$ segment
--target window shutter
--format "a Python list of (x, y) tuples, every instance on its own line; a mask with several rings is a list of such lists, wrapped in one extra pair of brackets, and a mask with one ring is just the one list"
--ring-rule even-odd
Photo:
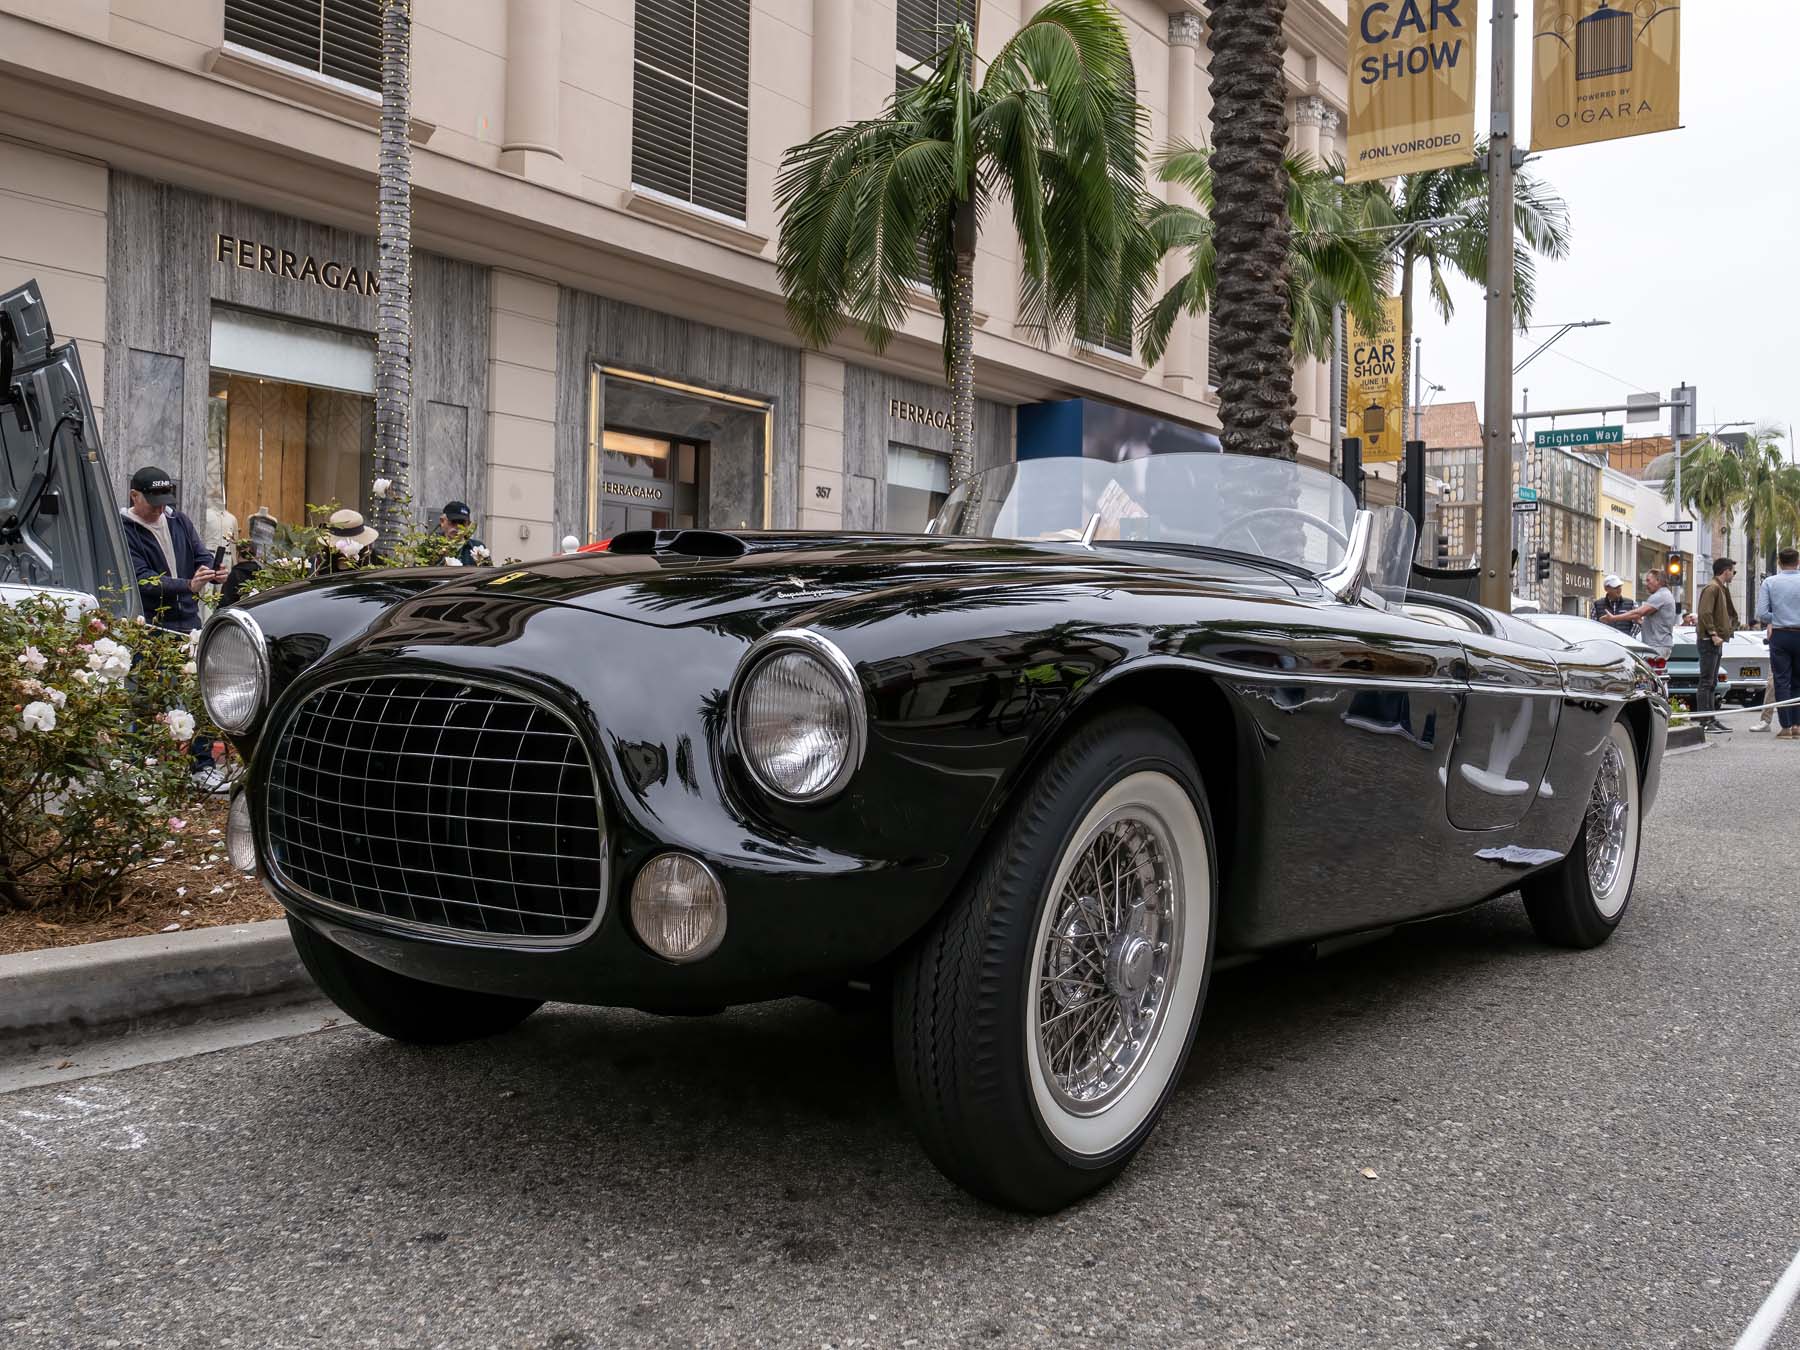
[(314, 72), (379, 92), (381, 80), (379, 0), (225, 0), (224, 39)]
[(945, 45), (949, 29), (960, 23), (974, 24), (976, 0), (897, 0), (896, 50), (914, 63), (932, 64)]
[(633, 183), (737, 219), (745, 218), (747, 203), (749, 0), (638, 0), (636, 11), (632, 168)]
[(1101, 331), (1099, 324), (1091, 324), (1078, 335), (1080, 340), (1088, 346), (1130, 359), (1135, 355), (1133, 334), (1129, 326)]
[(1210, 387), (1216, 390), (1221, 384), (1221, 361), (1222, 333), (1214, 312), (1209, 310), (1207, 314), (1208, 336), (1208, 351), (1207, 380)]

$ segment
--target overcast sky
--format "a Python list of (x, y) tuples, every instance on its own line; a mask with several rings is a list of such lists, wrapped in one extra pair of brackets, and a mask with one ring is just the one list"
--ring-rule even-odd
[[(1800, 265), (1794, 245), (1800, 224), (1800, 122), (1791, 93), (1800, 56), (1800, 7), (1791, 0), (1701, 0), (1682, 5), (1682, 130), (1546, 152), (1529, 167), (1569, 201), (1574, 248), (1568, 261), (1541, 266), (1534, 325), (1592, 318), (1611, 320), (1611, 327), (1573, 331), (1516, 377), (1515, 408), (1527, 388), (1532, 408), (1621, 403), (1630, 391), (1666, 391), (1683, 382), (1698, 386), (1701, 424), (1749, 420), (1786, 430), (1800, 421), (1800, 345), (1793, 334), (1800, 315)], [(1483, 401), (1483, 303), (1479, 288), (1457, 284), (1455, 317), (1446, 326), (1422, 299), (1417, 322), (1424, 377), (1446, 388), (1425, 401)], [(1525, 0), (1517, 32), (1519, 125), (1529, 137), (1531, 0)], [(1484, 21), (1477, 123), (1487, 127), (1491, 25)], [(1555, 329), (1515, 335), (1517, 361)], [(1560, 425), (1598, 424), (1599, 418), (1576, 418)]]

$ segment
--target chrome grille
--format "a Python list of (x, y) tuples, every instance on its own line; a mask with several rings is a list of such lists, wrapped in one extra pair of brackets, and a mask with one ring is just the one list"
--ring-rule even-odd
[(450, 677), (391, 675), (335, 683), (308, 694), (284, 724), (274, 746), (265, 793), (270, 864), (279, 876), (320, 900), (387, 919), (503, 939), (552, 940), (575, 936), (597, 920), (604, 897), (604, 832), (595, 776), (585, 747), (569, 721), (538, 701), (490, 684)]

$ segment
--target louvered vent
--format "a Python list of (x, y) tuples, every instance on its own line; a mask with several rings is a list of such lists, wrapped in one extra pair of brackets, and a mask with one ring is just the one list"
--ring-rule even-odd
[(227, 41), (326, 76), (379, 92), (381, 81), (379, 0), (224, 0), (224, 36)]
[(739, 220), (745, 218), (748, 117), (749, 0), (638, 0), (636, 11), (632, 168), (633, 183)]
[(1208, 352), (1207, 379), (1209, 386), (1216, 390), (1221, 384), (1221, 330), (1214, 312), (1209, 310), (1207, 315), (1208, 335)]
[(949, 30), (960, 22), (974, 26), (975, 0), (897, 0), (896, 48), (898, 55), (930, 67), (946, 44)]
[(1090, 329), (1082, 331), (1078, 336), (1087, 346), (1129, 359), (1134, 356), (1134, 344), (1133, 335), (1128, 325), (1102, 332), (1099, 325), (1090, 325)]

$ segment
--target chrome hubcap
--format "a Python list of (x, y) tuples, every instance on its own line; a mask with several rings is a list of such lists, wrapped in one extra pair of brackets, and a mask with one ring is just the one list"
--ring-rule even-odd
[(1105, 1109), (1131, 1085), (1159, 1034), (1180, 951), (1179, 877), (1168, 829), (1156, 814), (1137, 807), (1124, 807), (1107, 817), (1084, 845), (1059, 894), (1051, 898), (1053, 914), (1036, 966), (1037, 1030), (1039, 1057), (1045, 1082), (1059, 1102), (1071, 1112), (1089, 1116)]
[(1601, 763), (1587, 810), (1586, 823), (1587, 868), (1592, 892), (1597, 899), (1608, 898), (1618, 881), (1624, 859), (1631, 821), (1626, 776), (1629, 771), (1619, 746), (1610, 740), (1603, 749)]

